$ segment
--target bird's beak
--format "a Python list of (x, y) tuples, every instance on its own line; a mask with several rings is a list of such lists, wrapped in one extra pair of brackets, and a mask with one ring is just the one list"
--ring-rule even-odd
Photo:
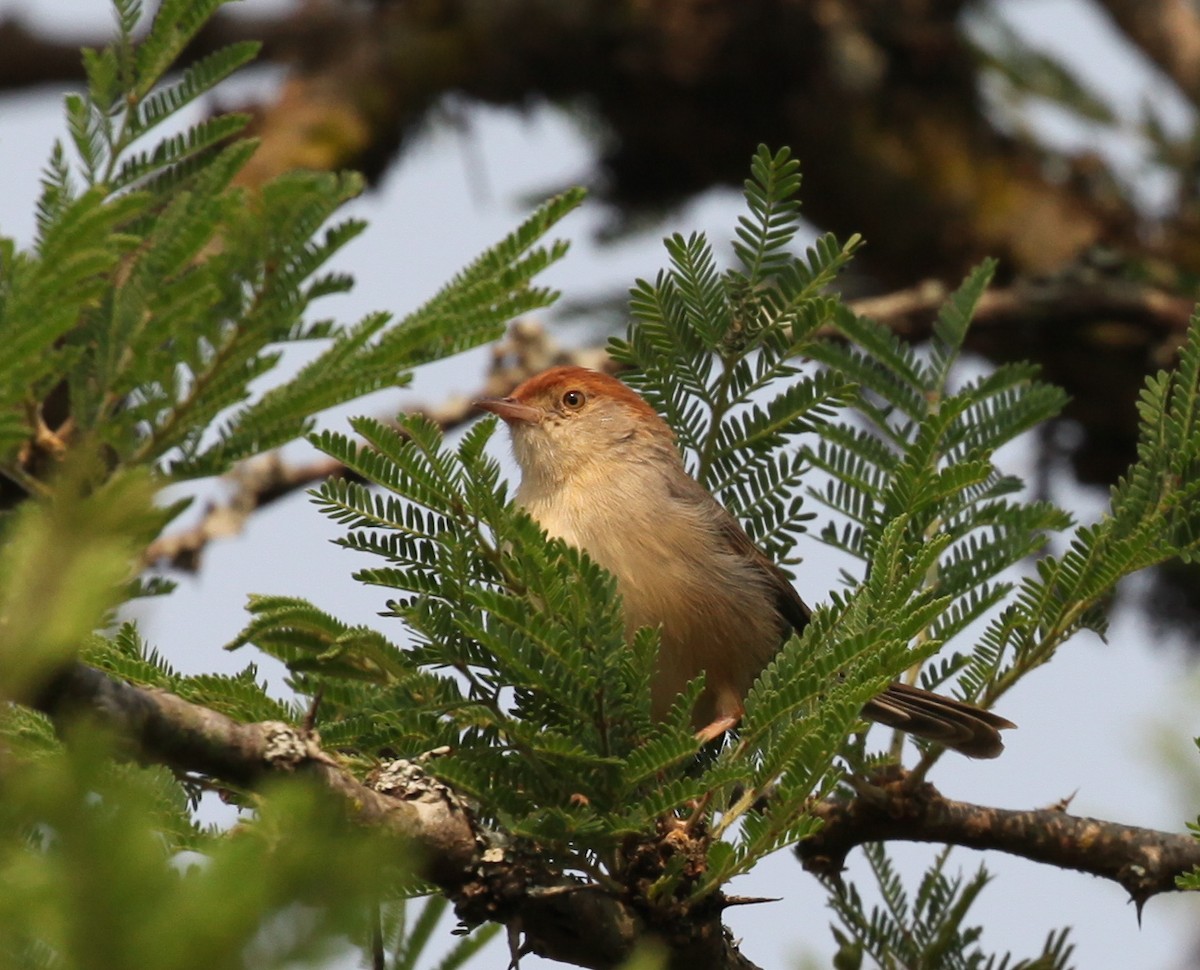
[(510, 397), (508, 398), (487, 398), (474, 401), (474, 406), (494, 414), (510, 424), (534, 424), (540, 422), (543, 413), (537, 408), (520, 402)]

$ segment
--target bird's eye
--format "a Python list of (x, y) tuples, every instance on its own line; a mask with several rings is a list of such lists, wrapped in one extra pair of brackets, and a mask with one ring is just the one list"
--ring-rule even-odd
[(576, 410), (582, 407), (585, 401), (585, 396), (581, 391), (572, 389), (565, 392), (562, 397), (562, 401), (563, 405), (572, 410)]

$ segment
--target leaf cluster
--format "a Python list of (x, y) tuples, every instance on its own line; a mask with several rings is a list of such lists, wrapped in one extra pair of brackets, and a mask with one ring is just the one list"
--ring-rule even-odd
[[(87, 92), (67, 97), (67, 120), (78, 165), (69, 165), (63, 145), (57, 144), (44, 177), (34, 246), (21, 251), (13, 239), (0, 239), (0, 340), (7, 349), (0, 363), (0, 473), (29, 494), (41, 494), (58, 459), (82, 440), (94, 441), (111, 465), (149, 466), (176, 480), (224, 473), (236, 462), (307, 434), (317, 412), (382, 388), (405, 383), (413, 367), (498, 338), (509, 318), (553, 300), (553, 291), (530, 284), (535, 274), (565, 253), (565, 246), (537, 247), (535, 241), (582, 198), (572, 191), (544, 206), (499, 245), (487, 251), (422, 307), (399, 321), (379, 312), (351, 325), (307, 318), (314, 300), (349, 289), (351, 277), (325, 267), (366, 225), (360, 220), (331, 221), (337, 209), (363, 187), (360, 177), (297, 171), (251, 188), (241, 175), (256, 143), (238, 136), (249, 119), (236, 113), (216, 116), (159, 138), (160, 129), (254, 55), (257, 44), (238, 43), (167, 74), (182, 51), (223, 0), (162, 2), (144, 36), (137, 36), (142, 11), (136, 0), (119, 0), (117, 40), (104, 50), (86, 52)], [(280, 364), (286, 344), (323, 342), (301, 370), (256, 396), (257, 383)]]
[(695, 784), (685, 792), (657, 793), (664, 773), (689, 763), (697, 752), (685, 703), (662, 725), (649, 721), (649, 682), (658, 640), (649, 630), (627, 645), (613, 579), (579, 552), (546, 537), (527, 515), (511, 506), (497, 463), (484, 452), (495, 422), (481, 422), (451, 450), (436, 427), (421, 417), (403, 417), (395, 428), (366, 418), (352, 422), (357, 438), (325, 431), (312, 442), (380, 490), (344, 480), (328, 482), (313, 493), (318, 506), (348, 529), (340, 545), (374, 556), (380, 564), (362, 569), (355, 577), (390, 592), (387, 615), (402, 620), (413, 642), (402, 648), (375, 631), (350, 627), (301, 600), (259, 596), (251, 603), (252, 621), (231, 647), (251, 643), (289, 663), (299, 688), (311, 690), (318, 677), (322, 696), (318, 725), (326, 742), (368, 752), (395, 751), (409, 756), (446, 745), (454, 751), (432, 765), (439, 775), (479, 801), (483, 812), (516, 834), (539, 838), (564, 864), (588, 869), (596, 855), (701, 791)]
[[(989, 262), (976, 269), (940, 311), (924, 356), (879, 324), (839, 306), (833, 323), (841, 339), (818, 342), (810, 355), (854, 380), (859, 390), (853, 415), (826, 428), (818, 442), (805, 450), (806, 461), (828, 473), (823, 488), (808, 493), (837, 515), (822, 528), (821, 540), (872, 568), (881, 536), (903, 515), (909, 556), (936, 538), (945, 546), (926, 577), (926, 585), (945, 599), (945, 607), (921, 636), (942, 645), (960, 635), (1004, 601), (1014, 588), (1007, 571), (1044, 547), (1047, 535), (1070, 526), (1070, 517), (1049, 503), (1023, 499), (1021, 479), (1000, 471), (992, 461), (997, 450), (1031, 428), (1055, 416), (1066, 401), (1061, 389), (1036, 381), (1036, 368), (1027, 364), (1001, 364), (982, 377), (953, 388), (951, 380), (975, 306), (991, 278), (995, 265)], [(935, 689), (958, 670), (960, 690), (967, 699), (980, 697), (995, 674), (995, 656), (957, 654), (926, 672), (923, 685)]]
[(806, 470), (799, 451), (791, 447), (799, 436), (819, 431), (836, 409), (852, 399), (851, 383), (832, 370), (802, 377), (796, 361), (835, 312), (838, 302), (823, 293), (860, 243), (856, 236), (843, 245), (827, 233), (797, 259), (790, 250), (800, 229), (799, 164), (785, 149), (775, 154), (760, 146), (744, 188), (747, 212), (739, 218), (734, 245), (736, 267), (721, 272), (715, 253), (704, 234), (675, 235), (664, 241), (672, 264), (652, 281), (638, 280), (631, 291), (630, 308), (635, 321), (625, 338), (609, 342), (613, 360), (632, 368), (622, 376), (651, 402), (673, 427), (693, 475), (742, 520), (752, 538), (778, 561), (786, 561), (806, 520), (796, 488)]
[(881, 903), (872, 907), (868, 913), (855, 886), (830, 896), (831, 905), (843, 928), (833, 930), (839, 949), (833, 961), (838, 970), (857, 970), (866, 955), (879, 967), (943, 967), (949, 970), (1067, 970), (1073, 949), (1066, 930), (1049, 933), (1041, 952), (1034, 958), (1014, 961), (1011, 956), (988, 955), (979, 947), (984, 928), (964, 923), (972, 905), (991, 877), (982, 865), (971, 878), (947, 875), (945, 871), (950, 852), (944, 849), (923, 876), (911, 900), (896, 869), (880, 844), (869, 844), (864, 847), (865, 857), (881, 890)]
[(1102, 634), (1106, 628), (1104, 609), (1120, 579), (1172, 559), (1193, 562), (1200, 551), (1200, 322), (1200, 314), (1192, 317), (1175, 369), (1148, 377), (1138, 403), (1139, 427), (1137, 458), (1110, 492), (1110, 510), (1096, 522), (1076, 529), (1063, 553), (1042, 558), (1035, 573), (1022, 581), (1012, 602), (992, 621), (982, 636), (966, 676), (989, 680), (988, 696), (998, 696), (1031, 670), (1047, 662), (1074, 633), (1087, 628)]
[[(229, 471), (234, 463), (307, 434), (321, 410), (408, 379), (413, 367), (498, 338), (508, 320), (557, 296), (533, 278), (565, 253), (565, 244), (540, 245), (541, 236), (584, 197), (578, 189), (551, 200), (408, 315), (373, 314), (352, 325), (310, 317), (316, 301), (352, 285), (328, 263), (365, 225), (335, 214), (363, 185), (359, 177), (298, 172), (255, 186), (245, 172), (256, 143), (240, 137), (248, 118), (230, 113), (183, 125), (179, 115), (252, 58), (258, 45), (239, 43), (180, 67), (177, 60), (223, 0), (164, 0), (148, 18), (137, 0), (114, 0), (118, 36), (108, 48), (84, 52), (87, 89), (66, 99), (68, 142), (56, 144), (44, 175), (31, 246), (0, 236), (0, 566), (0, 745), (5, 796), (0, 821), (0, 967), (191, 967), (240, 964), (283, 967), (370, 943), (372, 901), (387, 899), (379, 934), (400, 967), (423, 959), (428, 921), (442, 915), (439, 903), (406, 927), (399, 896), (413, 889), (403, 852), (365, 832), (348, 832), (339, 813), (301, 789), (223, 794), (253, 811), (230, 832), (200, 830), (192, 816), (210, 780), (118, 764), (109, 745), (86, 729), (63, 747), (46, 721), (18, 703), (37, 696), (61, 665), (79, 659), (133, 682), (162, 688), (243, 721), (300, 720), (303, 708), (271, 698), (252, 664), (237, 675), (185, 675), (171, 668), (129, 623), (114, 629), (115, 610), (134, 596), (170, 589), (166, 581), (137, 579), (143, 548), (187, 503), (154, 504), (162, 485)], [(280, 378), (286, 346), (309, 344), (308, 365)], [(460, 965), (479, 945), (473, 937), (444, 958), (445, 966)]]
[[(0, 737), (8, 749), (24, 756), (5, 765), (5, 797), (0, 808), (0, 967), (119, 968), (138, 966), (180, 970), (217, 966), (289, 967), (343, 955), (348, 944), (369, 949), (376, 899), (393, 894), (411, 877), (403, 848), (370, 830), (347, 825), (342, 807), (298, 780), (277, 784), (256, 802), (257, 811), (230, 834), (195, 826), (191, 806), (166, 768), (142, 768), (117, 760), (102, 734), (78, 732), (66, 748), (54, 741), (48, 723), (16, 707), (0, 713)], [(401, 917), (412, 905), (397, 901), (387, 905), (387, 947), (414, 963), (426, 948), (430, 918), (435, 923), (445, 907), (439, 902), (424, 909), (410, 927)], [(457, 967), (492, 934), (484, 933), (463, 940), (446, 959)]]

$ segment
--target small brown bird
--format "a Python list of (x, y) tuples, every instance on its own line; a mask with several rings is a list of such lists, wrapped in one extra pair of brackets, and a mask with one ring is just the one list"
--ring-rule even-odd
[[(579, 367), (555, 367), (522, 383), (509, 398), (479, 400), (476, 405), (501, 417), (508, 425), (522, 479), (515, 498), (548, 533), (582, 549), (615, 576), (623, 602), (628, 635), (644, 625), (661, 627), (660, 655), (652, 685), (652, 714), (661, 719), (688, 682), (703, 672), (706, 686), (693, 714), (700, 738), (710, 741), (737, 724), (744, 713), (743, 700), (757, 677), (793, 631), (803, 631), (812, 615), (784, 572), (756, 547), (733, 516), (686, 472), (672, 430), (645, 400), (618, 379)], [(863, 717), (936, 741), (971, 757), (992, 759), (1004, 749), (998, 730), (1016, 726), (996, 714), (896, 681), (863, 708)]]

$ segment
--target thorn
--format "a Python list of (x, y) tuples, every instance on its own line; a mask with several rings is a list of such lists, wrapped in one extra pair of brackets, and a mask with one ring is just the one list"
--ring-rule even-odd
[(737, 906), (753, 905), (764, 903), (771, 903), (781, 901), (781, 897), (757, 897), (735, 896), (726, 896), (721, 899), (720, 908), (725, 909)]
[(863, 777), (853, 773), (849, 773), (843, 776), (842, 781), (854, 791), (856, 797), (860, 799), (868, 805), (879, 806), (887, 803), (888, 797), (884, 788)]
[(1145, 895), (1139, 896), (1135, 895), (1130, 898), (1135, 905), (1138, 927), (1140, 931), (1142, 928), (1142, 918), (1144, 906), (1149, 897)]
[(707, 816), (707, 810), (712, 798), (713, 792), (710, 790), (704, 794), (701, 798), (690, 806), (693, 810), (691, 815), (684, 824), (683, 830), (686, 835), (691, 836), (696, 828)]
[(1072, 802), (1079, 792), (1077, 787), (1071, 794), (1062, 798), (1046, 807), (1045, 811), (1066, 812)]
[(520, 943), (520, 929), (518, 923), (515, 922), (506, 926), (507, 941), (510, 957), (510, 961), (506, 970), (519, 970), (520, 960), (522, 953)]
[(319, 684), (311, 699), (310, 704), (305, 717), (303, 728), (305, 734), (312, 734), (315, 728), (317, 718), (320, 706), (324, 693), (324, 684)]
[(709, 724), (695, 733), (695, 738), (704, 743), (712, 742), (728, 731), (736, 727), (741, 719), (741, 713), (737, 715), (724, 715), (717, 718)]

